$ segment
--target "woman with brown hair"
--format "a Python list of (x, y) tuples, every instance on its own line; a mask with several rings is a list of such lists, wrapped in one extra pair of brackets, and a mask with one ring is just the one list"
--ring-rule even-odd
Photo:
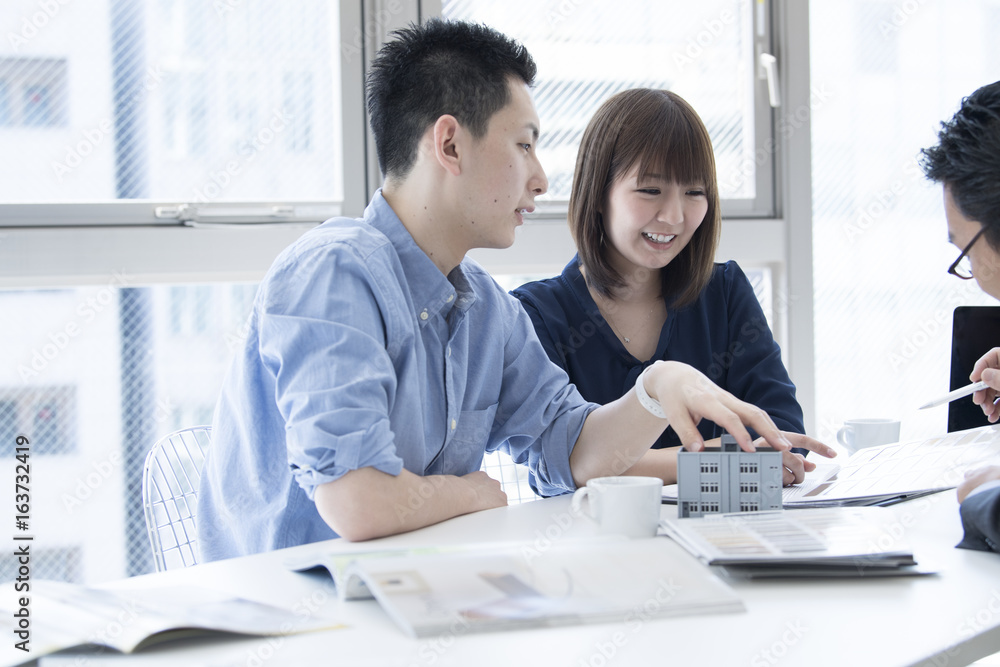
[[(794, 445), (809, 449), (819, 443), (805, 435), (801, 408), (777, 346), (750, 283), (736, 262), (713, 263), (722, 225), (714, 156), (707, 129), (691, 106), (674, 92), (636, 88), (614, 95), (599, 108), (583, 135), (577, 160), (569, 208), (569, 224), (579, 252), (558, 277), (526, 284), (512, 292), (523, 304), (550, 359), (566, 371), (585, 399), (605, 405), (632, 389), (640, 372), (661, 359), (689, 363), (738, 398), (764, 409)], [(650, 451), (629, 473), (660, 476), (667, 483), (675, 482), (677, 436), (669, 427)], [(724, 433), (716, 424), (703, 419), (698, 428), (706, 442)]]

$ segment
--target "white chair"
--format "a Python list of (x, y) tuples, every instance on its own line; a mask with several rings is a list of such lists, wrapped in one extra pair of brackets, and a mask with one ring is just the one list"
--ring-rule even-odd
[(197, 493), (206, 451), (210, 442), (211, 426), (199, 426), (176, 431), (165, 436), (155, 443), (145, 459), (142, 481), (142, 498), (147, 529), (157, 572), (186, 567), (198, 563), (196, 523)]

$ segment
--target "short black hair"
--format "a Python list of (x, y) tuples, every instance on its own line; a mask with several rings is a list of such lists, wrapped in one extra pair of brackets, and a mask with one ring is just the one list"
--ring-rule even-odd
[(516, 77), (529, 86), (534, 82), (536, 65), (524, 46), (490, 27), (480, 24), (432, 19), (421, 25), (414, 25), (392, 32), (394, 39), (386, 43), (376, 55), (367, 78), (367, 105), (380, 168), (384, 176), (406, 177), (415, 162), (419, 140), (430, 125), (443, 115), (451, 114), (478, 139), (485, 135), (490, 117), (509, 103), (510, 96), (508, 77)]
[(921, 166), (928, 178), (947, 187), (960, 211), (965, 217), (986, 227), (985, 237), (994, 249), (1000, 250), (1000, 80), (980, 88), (964, 99), (958, 112), (947, 122), (943, 122), (936, 146), (922, 150)]

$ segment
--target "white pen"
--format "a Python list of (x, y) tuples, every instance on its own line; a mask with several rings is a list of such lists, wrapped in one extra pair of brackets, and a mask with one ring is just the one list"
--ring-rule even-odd
[(933, 407), (950, 402), (959, 398), (970, 395), (979, 390), (987, 389), (989, 385), (984, 381), (980, 381), (961, 388), (951, 392), (920, 407), (919, 409), (923, 409)]

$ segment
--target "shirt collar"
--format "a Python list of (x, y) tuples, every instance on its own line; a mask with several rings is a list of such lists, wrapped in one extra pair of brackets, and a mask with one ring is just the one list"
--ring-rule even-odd
[(379, 188), (364, 211), (364, 220), (388, 238), (395, 250), (403, 269), (412, 301), (416, 310), (419, 324), (423, 325), (438, 313), (445, 312), (455, 305), (465, 311), (476, 300), (460, 264), (446, 277), (418, 245), (386, 200)]

